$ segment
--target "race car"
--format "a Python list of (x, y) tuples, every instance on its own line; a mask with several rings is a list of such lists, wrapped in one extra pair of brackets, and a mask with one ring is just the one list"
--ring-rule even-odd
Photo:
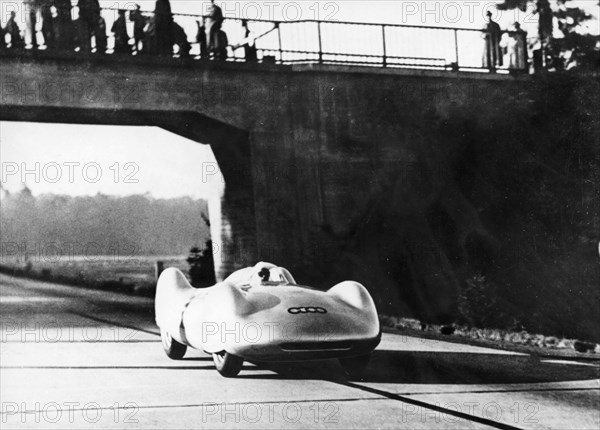
[(348, 376), (359, 377), (367, 366), (372, 352), (380, 342), (381, 335), (377, 311), (368, 290), (359, 283), (351, 281), (342, 282), (325, 291), (298, 284), (287, 269), (262, 262), (233, 273), (222, 282), (208, 288), (196, 289), (191, 286), (182, 272), (175, 268), (166, 269), (160, 276), (157, 285), (155, 303), (156, 323), (160, 329), (162, 344), (167, 356), (172, 359), (183, 359), (188, 346), (211, 354), (217, 371), (224, 377), (234, 377), (239, 373), (245, 360), (258, 362), (279, 361), (298, 361), (337, 358)]

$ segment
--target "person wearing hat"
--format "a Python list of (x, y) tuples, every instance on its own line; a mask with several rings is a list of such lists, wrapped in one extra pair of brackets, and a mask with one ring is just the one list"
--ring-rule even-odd
[(483, 37), (485, 41), (483, 57), (483, 67), (489, 69), (493, 72), (499, 67), (503, 66), (502, 51), (501, 53), (500, 43), (502, 35), (502, 31), (498, 23), (493, 20), (493, 15), (491, 11), (486, 12), (487, 22), (483, 30)]
[(80, 33), (81, 31), (79, 44), (82, 52), (90, 52), (91, 48), (91, 38), (96, 34), (100, 15), (100, 6), (98, 0), (78, 0), (77, 4), (79, 9)]
[(154, 24), (156, 39), (156, 50), (159, 55), (171, 56), (173, 52), (173, 17), (170, 2), (169, 0), (156, 0), (154, 14)]
[(129, 36), (127, 32), (125, 10), (119, 8), (118, 13), (118, 18), (114, 22), (112, 26), (111, 31), (114, 35), (115, 44), (114, 45), (114, 50), (115, 54), (123, 54), (132, 53), (129, 44)]
[(222, 24), (224, 20), (222, 9), (216, 4), (214, 0), (212, 0), (208, 8), (205, 23), (205, 27), (207, 34), (207, 40), (208, 48), (209, 52), (214, 52), (219, 49), (221, 44), (219, 38), (219, 33), (221, 30)]
[(24, 41), (21, 35), (21, 30), (16, 21), (16, 13), (13, 11), (10, 12), (10, 17), (5, 27), (4, 32), (10, 36), (10, 49), (20, 49), (24, 48)]
[(137, 53), (141, 53), (144, 47), (144, 42), (145, 36), (144, 29), (146, 26), (147, 22), (146, 18), (142, 14), (140, 5), (136, 4), (134, 10), (130, 11), (129, 20), (133, 23), (134, 51)]
[(527, 67), (527, 32), (523, 30), (518, 22), (514, 22), (512, 31), (509, 33), (508, 46), (508, 59), (510, 71), (525, 71)]

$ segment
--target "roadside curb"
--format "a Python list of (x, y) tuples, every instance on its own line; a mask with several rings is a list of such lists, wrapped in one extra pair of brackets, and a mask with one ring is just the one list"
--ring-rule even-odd
[(592, 353), (580, 353), (571, 349), (564, 349), (542, 348), (534, 346), (530, 346), (520, 345), (508, 342), (499, 342), (483, 339), (476, 339), (468, 337), (455, 335), (444, 335), (440, 333), (421, 331), (408, 328), (400, 328), (382, 327), (382, 332), (386, 333), (404, 335), (425, 339), (442, 341), (451, 343), (464, 344), (500, 350), (527, 354), (535, 357), (546, 358), (555, 358), (565, 360), (576, 360), (596, 362), (600, 362), (600, 355)]

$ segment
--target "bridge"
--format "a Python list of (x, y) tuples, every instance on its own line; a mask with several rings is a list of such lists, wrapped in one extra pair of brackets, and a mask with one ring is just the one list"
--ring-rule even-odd
[[(0, 120), (72, 123), (158, 126), (212, 148), (226, 182), (224, 196), (210, 202), (211, 236), (218, 249), (215, 269), (219, 280), (236, 268), (261, 260), (274, 261), (301, 275), (301, 280), (325, 285), (348, 277), (374, 286), (380, 308), (395, 307), (399, 294), (411, 296), (415, 304), (429, 303), (434, 312), (451, 312), (459, 285), (451, 262), (440, 248), (433, 219), (441, 215), (450, 221), (459, 255), (476, 260), (479, 250), (496, 247), (496, 240), (480, 218), (477, 205), (460, 186), (466, 154), (476, 144), (481, 149), (510, 144), (529, 133), (526, 119), (532, 117), (531, 108), (565, 86), (555, 87), (552, 76), (541, 79), (527, 74), (494, 73), (463, 60), (460, 39), (472, 31), (480, 39), (482, 31), (465, 29), (421, 28), (451, 42), (452, 58), (418, 58), (405, 55), (389, 42), (404, 26), (317, 22), (259, 23), (276, 39), (276, 46), (256, 44), (261, 52), (257, 62), (247, 62), (230, 52), (229, 61), (174, 56), (126, 55), (54, 50), (5, 50), (0, 53)], [(338, 26), (354, 26), (381, 37), (377, 53), (329, 49), (327, 36)], [(318, 31), (314, 50), (285, 46), (285, 33), (299, 25)]]

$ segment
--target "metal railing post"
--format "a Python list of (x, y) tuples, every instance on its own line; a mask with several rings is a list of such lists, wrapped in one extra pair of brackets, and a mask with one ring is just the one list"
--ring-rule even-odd
[(382, 25), (382, 29), (383, 47), (383, 67), (387, 67), (387, 54), (386, 35), (386, 26), (384, 25)]
[(456, 59), (455, 66), (457, 72), (460, 68), (459, 63), (459, 51), (458, 34), (458, 30), (456, 29), (454, 29), (454, 33), (455, 51), (455, 57)]
[(318, 33), (319, 53), (319, 64), (322, 64), (323, 60), (322, 44), (321, 25), (321, 21), (318, 21)]
[(281, 28), (280, 24), (282, 24), (278, 22), (276, 25), (277, 26), (278, 36), (279, 49), (280, 59), (280, 64), (282, 64), (284, 63), (283, 56), (282, 41), (281, 34)]

